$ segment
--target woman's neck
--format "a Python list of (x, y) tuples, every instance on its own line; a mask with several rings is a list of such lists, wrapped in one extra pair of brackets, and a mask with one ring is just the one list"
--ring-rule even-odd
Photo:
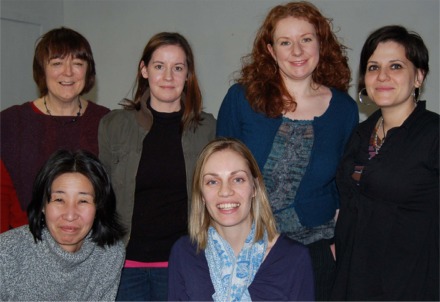
[(404, 122), (411, 114), (414, 110), (417, 103), (409, 102), (407, 106), (387, 107), (381, 108), (381, 111), (383, 119), (383, 125), (385, 134), (389, 130), (396, 127), (400, 127)]
[(180, 99), (172, 102), (161, 102), (156, 100), (152, 98), (150, 98), (150, 105), (155, 111), (164, 113), (168, 113), (177, 112), (181, 110), (181, 106)]
[(316, 91), (321, 85), (314, 83), (311, 76), (301, 80), (295, 80), (288, 78), (285, 76), (283, 76), (283, 81), (290, 95), (295, 98), (300, 98), (307, 97), (312, 95), (317, 92)]
[(226, 240), (234, 251), (235, 256), (238, 256), (244, 245), (244, 243), (251, 230), (251, 225), (247, 226), (249, 227), (243, 227), (242, 225), (238, 227), (222, 227), (218, 228), (216, 227), (217, 232), (219, 233), (222, 238)]
[(71, 101), (60, 101), (53, 98), (49, 95), (46, 95), (41, 98), (36, 100), (34, 103), (39, 110), (48, 115), (57, 116), (75, 116), (83, 114), (86, 106), (85, 101), (80, 99), (80, 95)]

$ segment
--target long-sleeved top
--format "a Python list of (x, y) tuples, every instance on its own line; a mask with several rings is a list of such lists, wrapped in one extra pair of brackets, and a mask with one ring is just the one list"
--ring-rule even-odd
[(90, 240), (90, 234), (84, 241), (79, 251), (72, 253), (63, 250), (50, 234), (46, 227), (42, 233), (42, 241), (35, 242), (27, 225), (6, 232), (0, 235), (0, 301), (108, 301), (115, 300), (125, 256), (125, 248), (121, 241), (111, 246), (100, 247)]
[(370, 139), (381, 114), (380, 110), (373, 114), (355, 130), (349, 143), (337, 175), (337, 182), (341, 197), (341, 205), (335, 233), (337, 266), (337, 273), (332, 299), (341, 300), (405, 300), (414, 301), (439, 299), (439, 115), (425, 109), (425, 102), (419, 101), (418, 105), (401, 126), (389, 130), (384, 143), (376, 155), (370, 159), (369, 150)]
[[(135, 199), (135, 194), (136, 178), (144, 146), (143, 143), (152, 126), (154, 121), (152, 112), (148, 108), (146, 102), (142, 102), (140, 110), (131, 110), (119, 109), (113, 111), (103, 118), (100, 124), (98, 133), (99, 149), (99, 157), (110, 175), (115, 193), (117, 202), (117, 211), (120, 216), (122, 224), (128, 231), (124, 238), (125, 245), (127, 244), (131, 233), (132, 221)], [(201, 115), (202, 119), (201, 123), (194, 131), (190, 129), (182, 132), (182, 146), (185, 165), (186, 183), (188, 196), (188, 200), (190, 200), (193, 173), (196, 161), (201, 151), (205, 145), (215, 137), (215, 129), (216, 125), (215, 118), (210, 114), (203, 112)], [(169, 217), (165, 217), (162, 219), (172, 219), (172, 214), (170, 213)]]
[[(262, 263), (255, 276), (253, 281), (248, 288), (252, 301), (309, 301), (314, 300), (314, 281), (312, 265), (307, 247), (281, 234)], [(168, 301), (213, 301), (214, 288), (210, 276), (208, 264), (203, 250), (197, 253), (196, 244), (191, 242), (188, 236), (184, 236), (176, 242), (173, 247), (169, 261), (169, 280)]]
[(83, 149), (98, 155), (98, 128), (100, 119), (111, 110), (89, 101), (87, 107), (82, 116), (76, 118), (74, 122), (72, 117), (46, 115), (39, 111), (31, 101), (20, 105), (16, 105), (2, 111), (0, 115), (1, 128), (1, 159), (2, 163), (1, 184), (1, 231), (3, 232), (27, 223), (26, 214), (26, 209), (31, 200), (32, 185), (39, 170), (52, 153), (60, 149), (76, 150)]
[[(358, 109), (353, 99), (348, 94), (331, 88), (332, 97), (328, 108), (324, 114), (314, 119), (312, 123), (315, 138), (311, 152), (309, 164), (297, 190), (295, 198), (295, 209), (302, 225), (312, 227), (324, 224), (334, 217), (336, 210), (339, 206), (339, 198), (335, 181), (336, 171), (343, 153), (346, 143), (359, 120)], [(223, 101), (218, 115), (217, 128), (217, 136), (234, 137), (244, 142), (251, 151), (264, 175), (264, 166), (271, 151), (274, 139), (282, 122), (282, 116), (275, 118), (269, 118), (265, 114), (254, 111), (245, 96), (245, 88), (238, 84), (234, 84), (229, 90)]]

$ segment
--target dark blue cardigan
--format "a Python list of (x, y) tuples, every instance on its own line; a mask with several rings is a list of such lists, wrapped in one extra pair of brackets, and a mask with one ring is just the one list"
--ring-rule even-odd
[[(357, 104), (348, 94), (332, 88), (332, 98), (328, 108), (323, 115), (314, 119), (313, 126), (315, 138), (311, 153), (309, 164), (298, 189), (295, 200), (295, 209), (303, 226), (313, 227), (324, 224), (334, 217), (336, 210), (339, 206), (339, 198), (335, 182), (335, 175), (346, 144), (354, 128), (358, 124), (359, 118)], [(234, 137), (244, 142), (252, 152), (260, 168), (264, 173), (263, 169), (271, 150), (274, 138), (282, 122), (282, 117), (270, 118), (262, 113), (258, 113), (252, 109), (245, 96), (245, 90), (240, 84), (234, 84), (229, 90), (223, 101), (218, 115), (217, 126), (217, 136)]]

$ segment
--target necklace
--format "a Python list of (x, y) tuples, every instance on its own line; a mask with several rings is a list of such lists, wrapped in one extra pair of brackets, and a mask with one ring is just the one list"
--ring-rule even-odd
[[(373, 142), (373, 146), (376, 154), (378, 154), (378, 153), (385, 141), (386, 137), (386, 136), (383, 124), (384, 120), (382, 116), (379, 122), (379, 124), (375, 130), (375, 133)], [(378, 132), (381, 127), (382, 129), (383, 137), (379, 144), (379, 141)]]
[[(76, 115), (77, 116), (72, 119), (72, 122), (74, 122), (76, 121), (79, 116), (80, 118), (82, 108), (82, 104), (81, 103), (79, 95), (78, 97), (78, 103), (79, 109)], [(51, 116), (53, 116), (48, 108), (46, 100), (46, 96), (43, 97), (43, 101), (47, 114)]]

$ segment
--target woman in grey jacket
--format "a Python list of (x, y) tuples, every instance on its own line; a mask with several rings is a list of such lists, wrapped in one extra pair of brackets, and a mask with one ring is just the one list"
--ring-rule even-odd
[(117, 200), (117, 210), (129, 232), (125, 238), (127, 256), (121, 279), (117, 300), (167, 300), (167, 275), (168, 259), (172, 245), (181, 236), (187, 234), (188, 206), (192, 176), (196, 160), (203, 147), (215, 137), (215, 120), (212, 115), (202, 112), (202, 99), (195, 72), (194, 60), (191, 47), (184, 37), (177, 33), (164, 33), (154, 35), (147, 44), (138, 65), (137, 86), (133, 101), (125, 99), (123, 103), (124, 109), (116, 110), (107, 115), (101, 122), (99, 129), (99, 146), (100, 157), (110, 173)]

